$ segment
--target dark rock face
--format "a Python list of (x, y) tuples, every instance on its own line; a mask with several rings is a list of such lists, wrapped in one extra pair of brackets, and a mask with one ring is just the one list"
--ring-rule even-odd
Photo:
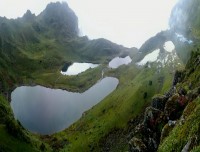
[(130, 151), (135, 152), (152, 152), (156, 151), (160, 142), (161, 141), (166, 137), (173, 128), (175, 126), (176, 122), (175, 120), (179, 119), (184, 109), (188, 102), (188, 97), (185, 91), (181, 90), (181, 94), (176, 93), (171, 95), (169, 98), (164, 95), (165, 96), (159, 96), (152, 99), (152, 103), (150, 107), (147, 107), (145, 112), (144, 119), (142, 123), (136, 126), (135, 130), (132, 133), (132, 139), (129, 141)]
[[(77, 17), (73, 11), (68, 7), (67, 3), (62, 2), (64, 3), (56, 2), (58, 3), (50, 3), (46, 8), (40, 15), (36, 16), (29, 10), (24, 14), (22, 18), (20, 18), (9, 20), (10, 19), (0, 17), (0, 47), (1, 49), (3, 46), (3, 50), (8, 50), (8, 46), (7, 45), (11, 46), (15, 46), (19, 43), (23, 43), (23, 47), (25, 43), (37, 43), (41, 42), (39, 41), (41, 34), (47, 38), (62, 39), (68, 39), (77, 37), (79, 32), (78, 27), (78, 21)], [(40, 33), (40, 36), (36, 35)]]
[(147, 107), (145, 112), (144, 121), (136, 127), (133, 133), (133, 138), (129, 141), (130, 151), (137, 152), (153, 152), (157, 150), (159, 142), (160, 137), (161, 129), (166, 122), (166, 118), (164, 114), (161, 110), (153, 108), (154, 107)]
[(159, 110), (152, 107), (147, 107), (145, 112), (144, 123), (143, 121), (144, 126), (152, 130), (155, 130), (157, 126), (158, 122), (160, 122), (160, 118), (161, 120), (163, 116), (163, 112)]
[(137, 145), (135, 147), (131, 147), (131, 150), (129, 151), (134, 152), (140, 152), (145, 151), (143, 152), (147, 151), (147, 147), (146, 146), (141, 139), (140, 139), (133, 137), (129, 142), (130, 145)]
[(129, 137), (129, 143), (130, 151), (133, 152), (153, 152), (157, 151), (159, 145), (164, 139), (166, 137), (170, 134), (171, 131), (177, 123), (177, 119), (178, 121), (180, 118), (179, 124), (184, 123), (184, 116), (183, 112), (186, 106), (190, 103), (200, 95), (200, 87), (198, 87), (188, 92), (183, 88), (175, 89), (174, 86), (172, 90), (169, 94), (169, 96), (164, 95), (162, 96), (158, 96), (152, 99), (152, 105), (149, 107), (147, 107), (144, 116), (143, 122), (139, 123), (131, 133), (131, 140)]
[(66, 72), (68, 69), (68, 67), (73, 63), (69, 62), (66, 62), (62, 68), (62, 72)]
[(174, 94), (166, 103), (165, 107), (164, 112), (168, 117), (169, 120), (175, 120), (179, 118), (180, 118), (181, 115), (183, 110), (188, 102), (186, 96), (184, 95)]
[(168, 40), (170, 39), (170, 32), (168, 31), (163, 31), (159, 33), (152, 37), (148, 40), (140, 47), (139, 52), (145, 53), (149, 53), (154, 50), (156, 49), (163, 48), (164, 43)]
[(33, 15), (30, 10), (26, 10), (28, 11), (23, 15), (22, 19), (28, 22), (29, 22), (33, 21), (36, 17), (34, 13)]
[[(199, 96), (200, 90), (200, 88), (198, 87), (189, 92), (187, 91), (182, 87), (176, 88), (176, 84), (181, 83), (182, 83), (185, 77), (185, 73), (183, 72), (177, 71), (175, 74), (172, 88), (164, 95), (159, 95), (153, 98), (151, 106), (146, 108), (144, 116), (143, 122), (139, 123), (131, 133), (131, 138), (129, 138), (129, 143), (130, 151), (133, 152), (153, 152), (157, 151), (159, 145), (163, 140), (164, 138), (168, 136), (170, 132), (174, 127), (176, 125), (176, 121), (181, 118), (183, 111), (188, 103), (192, 101)], [(181, 120), (179, 123), (182, 122)]]
[(49, 26), (55, 30), (54, 33), (56, 35), (60, 35), (64, 37), (65, 38), (72, 38), (78, 36), (78, 19), (74, 12), (68, 7), (67, 3), (63, 2), (63, 3), (58, 2), (56, 3), (52, 3), (48, 4), (46, 8), (39, 16), (46, 25)]
[(174, 76), (173, 85), (174, 86), (178, 83), (182, 81), (184, 77), (184, 75), (182, 71), (176, 71)]
[(189, 0), (191, 1), (185, 0), (179, 0), (178, 2), (173, 9), (171, 13), (171, 16), (169, 22), (170, 28), (177, 32), (180, 32), (186, 35), (188, 35), (189, 32), (190, 34), (191, 29), (195, 28), (199, 29), (200, 22), (197, 19), (200, 11), (199, 7), (200, 3), (200, 1), (196, 0)]
[(163, 95), (165, 96), (162, 96), (156, 97), (152, 99), (152, 107), (160, 110), (164, 110), (165, 104), (168, 98), (166, 97), (168, 96)]
[(193, 101), (195, 99), (199, 96), (200, 92), (200, 87), (198, 87), (189, 92), (188, 93), (187, 97), (188, 101), (189, 102)]

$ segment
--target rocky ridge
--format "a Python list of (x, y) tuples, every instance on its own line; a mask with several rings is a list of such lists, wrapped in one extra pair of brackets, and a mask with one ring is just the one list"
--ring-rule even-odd
[[(184, 115), (185, 112), (188, 111), (189, 106), (195, 102), (195, 100), (199, 99), (200, 95), (200, 75), (199, 71), (200, 65), (200, 52), (196, 50), (193, 54), (186, 67), (186, 70), (182, 71), (178, 71), (175, 73), (173, 83), (171, 88), (168, 92), (163, 95), (156, 95), (152, 100), (151, 106), (147, 107), (144, 114), (144, 118), (141, 123), (140, 123), (135, 127), (134, 131), (131, 132), (128, 137), (130, 149), (131, 152), (147, 152), (162, 151), (161, 148), (159, 150), (159, 144), (163, 142), (167, 136), (168, 137), (175, 126), (181, 125), (187, 120)], [(191, 142), (188, 141), (191, 150), (193, 148), (200, 143), (197, 143), (191, 146)], [(195, 75), (195, 79), (192, 79), (194, 75)], [(196, 140), (193, 137), (192, 140)], [(187, 147), (187, 143), (184, 145)], [(195, 138), (200, 138), (199, 136)], [(181, 148), (184, 149), (184, 147)]]

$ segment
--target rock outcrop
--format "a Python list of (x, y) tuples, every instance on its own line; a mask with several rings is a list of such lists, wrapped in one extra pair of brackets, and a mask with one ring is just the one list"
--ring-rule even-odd
[(39, 18), (41, 18), (42, 23), (44, 20), (44, 24), (52, 29), (54, 29), (54, 36), (59, 35), (65, 38), (70, 38), (77, 37), (79, 32), (78, 27), (78, 19), (74, 12), (69, 8), (67, 3), (65, 2), (61, 3), (59, 2), (55, 2), (57, 3), (52, 3), (48, 4), (46, 8), (38, 17)]
[[(130, 132), (131, 138), (129, 141), (130, 152), (153, 152), (157, 151), (160, 143), (163, 142), (166, 137), (170, 135), (170, 133), (177, 124), (182, 124), (186, 121), (183, 112), (187, 114), (190, 108), (185, 108), (188, 104), (192, 102), (199, 97), (200, 93), (200, 82), (199, 80), (200, 74), (198, 71), (200, 66), (195, 66), (198, 62), (199, 56), (199, 52), (195, 52), (192, 56), (191, 60), (189, 61), (185, 71), (177, 71), (174, 76), (173, 84), (170, 90), (164, 95), (158, 95), (153, 98), (151, 106), (146, 108), (143, 121), (135, 127), (134, 131)], [(191, 145), (190, 139), (183, 148), (182, 151), (187, 151)], [(195, 61), (196, 62), (191, 65), (188, 64)], [(195, 79), (198, 77), (198, 80)], [(195, 69), (191, 71), (195, 67)]]

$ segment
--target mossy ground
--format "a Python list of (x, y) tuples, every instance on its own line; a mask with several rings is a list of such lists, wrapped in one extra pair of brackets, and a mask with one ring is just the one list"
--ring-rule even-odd
[[(55, 65), (46, 69), (40, 68), (37, 71), (33, 69), (33, 71), (25, 71), (24, 76), (20, 76), (21, 84), (16, 79), (17, 85), (32, 85), (39, 84), (48, 87), (65, 89), (72, 91), (77, 91), (81, 92), (87, 89), (94, 84), (101, 78), (102, 69), (107, 69), (105, 74), (107, 76), (117, 77), (119, 80), (119, 84), (116, 90), (108, 96), (102, 101), (84, 114), (82, 118), (66, 130), (51, 136), (48, 139), (35, 137), (41, 143), (46, 143), (60, 151), (79, 151), (80, 149), (84, 149), (83, 151), (95, 150), (96, 151), (101, 151), (100, 143), (98, 143), (114, 129), (122, 130), (127, 127), (129, 120), (134, 118), (143, 111), (143, 110), (150, 102), (155, 93), (165, 93), (171, 85), (173, 74), (173, 70), (166, 66), (162, 71), (158, 72), (156, 63), (152, 68), (140, 68), (133, 63), (127, 66), (122, 66), (117, 69), (108, 69), (106, 65), (102, 65), (97, 68), (89, 70), (77, 76), (65, 76), (60, 74), (61, 65)], [(67, 140), (69, 142), (64, 146), (59, 147), (60, 143)], [(127, 150), (127, 145), (123, 145), (117, 150)], [(29, 148), (24, 144), (24, 149)], [(35, 63), (36, 67), (41, 64)], [(52, 140), (52, 139), (56, 139), (56, 143)], [(121, 143), (121, 140), (116, 141)], [(27, 146), (32, 146), (28, 143)], [(114, 149), (116, 147), (110, 147)]]
[[(64, 147), (62, 151), (77, 151), (81, 149), (83, 151), (88, 151), (92, 150), (97, 151), (101, 151), (101, 147), (99, 145), (99, 141), (111, 132), (114, 128), (119, 130), (126, 128), (129, 120), (136, 117), (137, 115), (141, 113), (144, 108), (150, 103), (152, 96), (156, 93), (163, 93), (164, 89), (162, 88), (169, 88), (171, 84), (165, 83), (165, 79), (166, 81), (172, 80), (172, 75), (165, 75), (166, 68), (161, 73), (157, 73), (157, 67), (141, 69), (134, 64), (132, 64), (128, 66), (123, 66), (115, 70), (111, 70), (106, 73), (108, 75), (117, 77), (119, 80), (119, 84), (116, 90), (114, 91), (102, 101), (91, 109), (85, 112), (84, 116), (70, 127), (64, 131), (63, 131), (52, 136), (60, 140), (68, 139), (69, 144)], [(127, 145), (123, 146), (116, 151), (127, 150)], [(161, 83), (160, 78), (162, 77), (163, 81)], [(152, 84), (148, 83), (152, 80)], [(119, 142), (115, 144), (120, 144)]]
[[(0, 23), (3, 25), (0, 32), (0, 87), (1, 94), (4, 95), (19, 85), (33, 85), (38, 84), (49, 87), (65, 89), (75, 91), (84, 91), (98, 81), (101, 76), (101, 70), (104, 69), (109, 60), (116, 56), (131, 55), (134, 60), (138, 60), (138, 56), (135, 56), (135, 52), (131, 52), (123, 51), (127, 49), (103, 39), (89, 41), (86, 37), (74, 37), (71, 39), (66, 39), (59, 35), (54, 34), (55, 31), (41, 22), (42, 16), (38, 17), (40, 18), (30, 22), (25, 22), (22, 20), (8, 20), (5, 18), (0, 18)], [(101, 151), (100, 141), (114, 129), (122, 130), (127, 127), (129, 120), (136, 118), (150, 102), (153, 94), (163, 93), (170, 88), (174, 71), (168, 67), (164, 68), (159, 74), (155, 65), (150, 68), (139, 68), (133, 63), (128, 66), (122, 66), (115, 70), (110, 70), (106, 72), (106, 76), (113, 76), (119, 78), (119, 84), (116, 90), (114, 91), (102, 101), (91, 109), (84, 113), (82, 118), (65, 130), (47, 138), (31, 134), (26, 131), (15, 121), (8, 102), (0, 97), (0, 151), (39, 151), (43, 141), (46, 146), (46, 151), (52, 151), (48, 144), (54, 148), (54, 151)], [(177, 126), (173, 129), (171, 134), (164, 140), (159, 149), (160, 151), (180, 150), (192, 134), (198, 133), (199, 125), (199, 99), (194, 106), (195, 110), (192, 113), (188, 112), (187, 122), (182, 126)], [(61, 76), (60, 71), (65, 62), (75, 62), (73, 61), (99, 63), (104, 64), (96, 69), (91, 69), (79, 76)], [(198, 85), (199, 79), (195, 73), (194, 76), (187, 78), (191, 80), (195, 79), (194, 85)], [(18, 130), (20, 134), (13, 132), (9, 132), (7, 125), (8, 119), (11, 125), (10, 130)], [(118, 151), (123, 151), (127, 150), (127, 145), (121, 147)], [(186, 61), (190, 57), (185, 54), (181, 57)], [(181, 45), (179, 50), (185, 49), (184, 53), (189, 49)], [(60, 143), (66, 142), (67, 139), (67, 144), (60, 146)], [(193, 151), (198, 151), (200, 148), (197, 146)], [(111, 150), (116, 151), (114, 146)], [(35, 27), (42, 30), (35, 30)], [(185, 85), (191, 82), (184, 82)], [(193, 122), (194, 126), (190, 127)], [(114, 144), (118, 144), (119, 140)], [(28, 142), (24, 139), (29, 139)]]
[[(0, 151), (5, 152), (36, 152), (40, 151), (40, 147), (42, 143), (43, 142), (39, 140), (38, 135), (34, 135), (30, 133), (23, 129), (21, 125), (14, 119), (12, 111), (10, 106), (8, 102), (0, 95)], [(47, 145), (45, 145), (47, 151), (51, 150), (51, 148)]]
[[(186, 111), (192, 104), (192, 109), (189, 109), (190, 113), (184, 118), (184, 122), (182, 123), (181, 124), (182, 119), (178, 121), (176, 126), (175, 127), (170, 133), (168, 137), (164, 139), (164, 140), (159, 147), (158, 151), (160, 152), (164, 152), (169, 151), (169, 152), (176, 151), (181, 151), (183, 148), (187, 143), (187, 142), (193, 138), (198, 138), (198, 143), (192, 143), (198, 145), (199, 145), (200, 129), (200, 123), (199, 125), (200, 119), (199, 117), (200, 113), (200, 99), (196, 99), (198, 100), (192, 101), (195, 103), (191, 103), (186, 107)], [(194, 151), (198, 151), (199, 147), (195, 147), (191, 150)]]
[(188, 104), (184, 110), (182, 115), (180, 119), (177, 121), (176, 125), (172, 131), (170, 132), (168, 137), (166, 137), (160, 145), (158, 151), (162, 152), (169, 151), (169, 152), (176, 151), (181, 151), (187, 143), (191, 140), (192, 142), (190, 146), (190, 151), (197, 151), (199, 150), (200, 138), (200, 116), (199, 118), (200, 112), (200, 104), (199, 91), (198, 89), (200, 85), (200, 69), (199, 62), (200, 64), (199, 56), (200, 58), (200, 53), (199, 51), (197, 52), (193, 52), (189, 61), (186, 66), (186, 70), (184, 71), (185, 75), (182, 83), (178, 84), (177, 83), (177, 88), (183, 88), (187, 90), (188, 94), (195, 94), (195, 96), (197, 96), (195, 100), (191, 98)]
[(5, 152), (38, 152), (37, 148), (35, 148), (28, 143), (21, 141), (18, 139), (17, 139), (8, 133), (5, 126), (4, 125), (0, 125), (0, 151)]

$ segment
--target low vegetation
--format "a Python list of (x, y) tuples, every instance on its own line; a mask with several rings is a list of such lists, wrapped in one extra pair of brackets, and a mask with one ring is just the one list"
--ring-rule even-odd
[[(0, 18), (0, 125), (0, 151), (20, 151), (18, 152), (56, 151), (128, 151), (132, 143), (128, 145), (127, 139), (130, 141), (137, 141), (131, 133), (138, 124), (145, 123), (147, 119), (143, 119), (148, 113), (145, 109), (151, 109), (149, 107), (154, 99), (158, 99), (162, 101), (163, 95), (174, 85), (173, 78), (178, 73), (183, 75), (183, 79), (177, 83), (175, 93), (167, 99), (166, 105), (175, 105), (180, 96), (187, 94), (187, 103), (184, 108), (180, 110), (175, 114), (176, 118), (176, 123), (172, 128), (163, 123), (157, 126), (157, 133), (162, 137), (159, 141), (158, 151), (180, 151), (185, 147), (192, 151), (196, 152), (200, 150), (199, 143), (199, 114), (200, 110), (199, 92), (200, 80), (199, 57), (198, 20), (188, 20), (192, 27), (192, 32), (188, 34), (188, 32), (182, 34), (193, 40), (193, 45), (179, 42), (172, 33), (179, 32), (183, 32), (183, 28), (179, 29), (171, 26), (171, 30), (158, 33), (155, 37), (150, 38), (139, 50), (140, 54), (136, 48), (129, 49), (104, 39), (90, 40), (86, 37), (78, 37), (77, 22), (76, 16), (66, 3), (51, 3), (47, 7), (40, 15), (36, 16), (29, 11), (21, 18), (15, 20), (11, 20), (4, 18)], [(42, 85), (48, 87), (65, 89), (71, 91), (82, 92), (88, 89), (100, 79), (102, 70), (105, 72), (104, 76), (112, 76), (119, 79), (119, 84), (114, 91), (99, 103), (84, 113), (80, 119), (65, 130), (55, 134), (43, 136), (31, 133), (23, 128), (19, 122), (15, 120), (9, 103), (12, 90), (18, 86), (25, 85)], [(148, 63), (144, 67), (140, 67), (134, 64), (148, 53), (158, 48), (162, 49), (162, 46), (166, 40), (171, 40), (175, 43), (178, 56), (181, 58), (182, 62), (176, 62), (158, 69), (159, 63)], [(76, 76), (65, 76), (60, 73), (64, 65), (69, 65), (74, 62), (89, 62), (102, 64), (96, 68), (87, 70), (87, 71)], [(111, 69), (107, 68), (108, 62), (117, 55), (123, 57), (129, 54), (133, 60), (128, 66), (123, 65), (116, 69)], [(195, 5), (198, 1), (192, 0), (183, 11)], [(189, 16), (199, 10), (196, 6), (195, 9), (189, 12)], [(174, 72), (178, 67), (182, 72)], [(186, 69), (182, 63), (187, 63)], [(68, 13), (67, 19), (63, 14)], [(179, 23), (172, 25), (178, 27)], [(186, 4), (187, 0), (181, 0)], [(59, 21), (63, 18), (63, 22)], [(181, 94), (178, 90), (182, 90)]]

